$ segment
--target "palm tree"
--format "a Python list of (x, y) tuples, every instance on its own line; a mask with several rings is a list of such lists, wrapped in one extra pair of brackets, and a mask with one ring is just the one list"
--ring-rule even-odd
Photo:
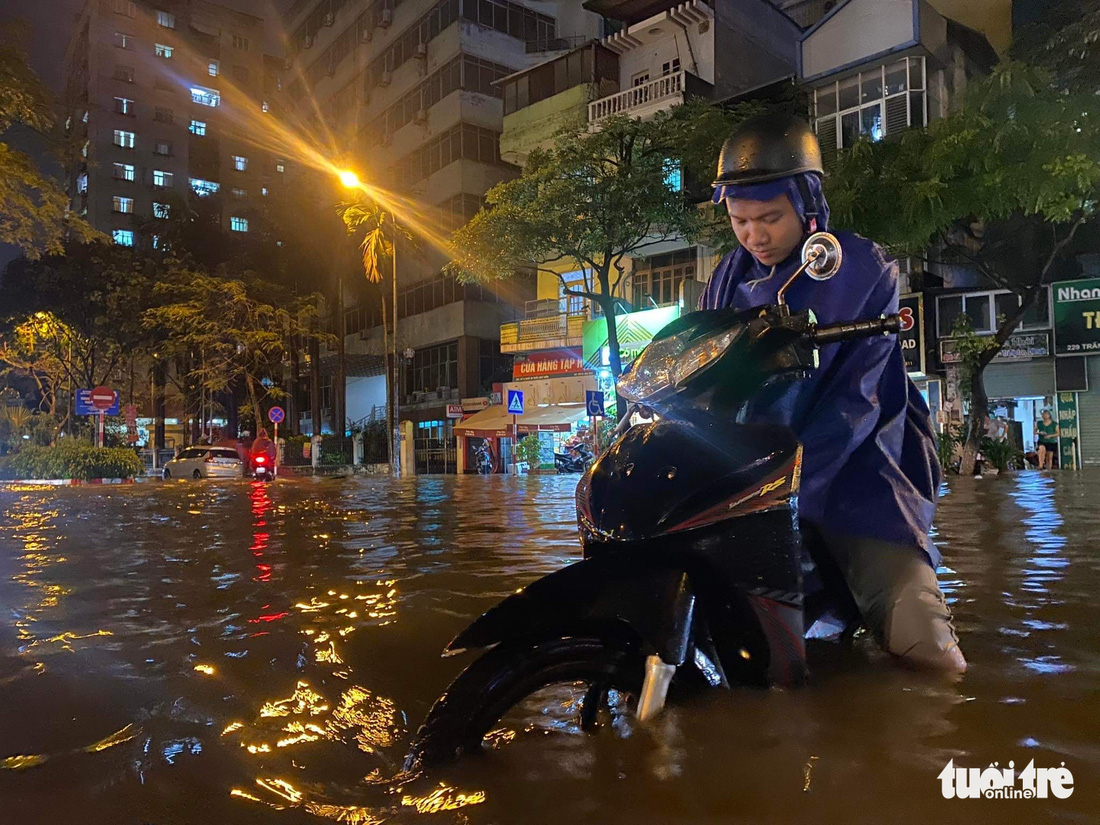
[(398, 223), (393, 214), (380, 207), (376, 201), (363, 197), (353, 202), (341, 202), (336, 208), (350, 237), (358, 237), (366, 282), (382, 286), (380, 300), (386, 368), (387, 420), (387, 432), (391, 434), (391, 466), (397, 468), (399, 442), (393, 436), (397, 423), (394, 419), (397, 375), (397, 358), (390, 345), (385, 282), (387, 269), (390, 274), (393, 298), (393, 345), (396, 349), (396, 269), (395, 240), (400, 237), (411, 241), (413, 236)]

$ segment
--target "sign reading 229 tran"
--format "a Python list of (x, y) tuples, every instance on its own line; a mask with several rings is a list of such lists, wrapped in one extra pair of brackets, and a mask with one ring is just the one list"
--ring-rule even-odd
[(1100, 278), (1055, 283), (1052, 285), (1053, 297), (1053, 316), (1057, 355), (1100, 353)]

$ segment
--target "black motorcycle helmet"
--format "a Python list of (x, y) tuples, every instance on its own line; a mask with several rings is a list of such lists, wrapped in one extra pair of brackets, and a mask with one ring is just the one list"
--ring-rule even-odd
[(739, 125), (725, 142), (719, 156), (717, 176), (713, 186), (755, 184), (807, 172), (824, 173), (819, 143), (810, 126), (800, 118), (785, 113), (769, 113), (748, 119)]

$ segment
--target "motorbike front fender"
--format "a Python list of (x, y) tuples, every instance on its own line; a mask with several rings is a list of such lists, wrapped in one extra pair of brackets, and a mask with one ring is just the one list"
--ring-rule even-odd
[(539, 579), (486, 612), (455, 638), (444, 651), (444, 655), (454, 655), (470, 649), (485, 648), (512, 640), (538, 638), (580, 627), (613, 623), (633, 632), (647, 648), (658, 654), (668, 664), (682, 665), (688, 653), (695, 593), (688, 574), (682, 569), (639, 560), (637, 553), (611, 552), (573, 564)]

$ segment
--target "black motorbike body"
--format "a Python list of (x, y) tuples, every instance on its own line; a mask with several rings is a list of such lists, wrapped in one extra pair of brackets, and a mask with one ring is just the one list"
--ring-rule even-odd
[(554, 457), (557, 474), (585, 473), (591, 466), (594, 460), (593, 454), (582, 445), (567, 453), (555, 453)]
[[(816, 345), (897, 330), (896, 317), (818, 329), (810, 312), (792, 316), (784, 307), (764, 307), (748, 311), (720, 310), (688, 314), (663, 329), (650, 346), (688, 346), (722, 337), (723, 353), (663, 395), (657, 380), (651, 418), (624, 429), (581, 479), (576, 496), (584, 559), (533, 583), (478, 618), (447, 647), (447, 654), (495, 646), (518, 649), (541, 640), (598, 635), (608, 639), (625, 638), (644, 654), (670, 666), (694, 665), (711, 687), (800, 685), (806, 677), (803, 571), (804, 553), (797, 515), (802, 447), (789, 429), (737, 421), (747, 402), (772, 381), (793, 379), (816, 366)], [(419, 742), (432, 742), (455, 711), (443, 697), (417, 736)], [(416, 746), (408, 764), (423, 762), (424, 751)], [(641, 358), (634, 370), (660, 369)], [(633, 412), (648, 412), (636, 401)]]

